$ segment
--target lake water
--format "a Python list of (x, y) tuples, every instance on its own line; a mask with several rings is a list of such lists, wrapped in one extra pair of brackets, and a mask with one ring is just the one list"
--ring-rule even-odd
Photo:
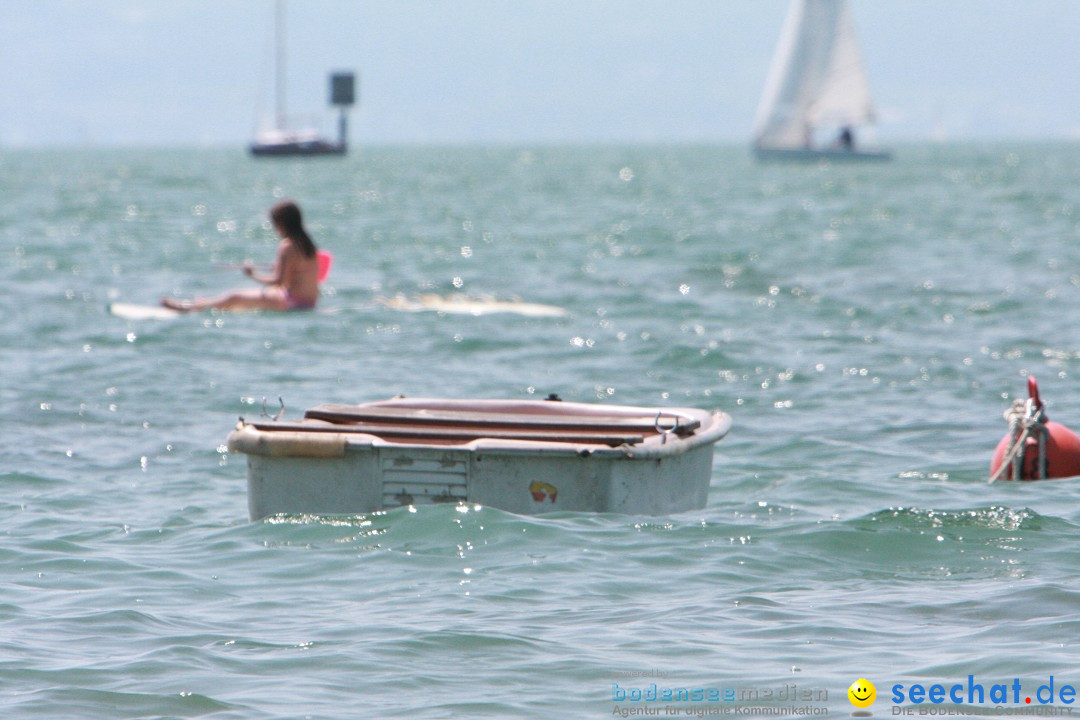
[[(237, 150), (11, 150), (0, 153), (0, 293), (3, 297), (0, 470), (0, 708), (18, 718), (603, 718), (653, 710), (666, 716), (714, 716), (759, 707), (850, 717), (847, 687), (862, 677), (877, 687), (874, 717), (924, 711), (995, 712), (967, 698), (968, 683), (1023, 687), (998, 713), (1030, 713), (1070, 707), (1059, 691), (1078, 684), (1080, 483), (987, 483), (990, 456), (1007, 429), (1002, 413), (1036, 375), (1051, 419), (1080, 428), (1080, 242), (1080, 146), (1065, 144), (900, 147), (890, 164), (759, 166), (743, 146), (362, 148), (344, 160), (254, 161)], [(731, 435), (718, 445), (707, 508), (665, 517), (576, 514), (524, 518), (491, 508), (428, 506), (357, 517), (247, 519), (244, 459), (223, 447), (234, 422), (284, 401), (288, 418), (315, 404), (360, 402), (392, 395), (539, 398), (554, 391), (569, 401), (723, 408), (735, 418)], [(247, 283), (234, 264), (272, 259), (276, 241), (265, 212), (281, 196), (299, 201), (313, 237), (336, 257), (318, 312), (190, 315), (167, 321), (127, 321), (105, 313), (110, 300), (154, 304), (162, 294), (211, 294)], [(565, 308), (566, 318), (395, 312), (374, 301), (401, 293), (513, 298)], [(963, 703), (911, 703), (911, 687), (962, 684)], [(681, 687), (688, 699), (648, 700)], [(1053, 681), (1053, 704), (1036, 692)]]

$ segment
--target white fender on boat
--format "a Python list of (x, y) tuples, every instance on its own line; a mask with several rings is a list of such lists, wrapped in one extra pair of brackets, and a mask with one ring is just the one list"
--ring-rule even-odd
[(278, 457), (284, 456), (314, 458), (340, 458), (345, 456), (346, 436), (338, 433), (280, 431), (268, 432), (261, 431), (250, 425), (242, 423), (228, 436), (228, 448), (230, 452), (240, 452), (245, 454)]

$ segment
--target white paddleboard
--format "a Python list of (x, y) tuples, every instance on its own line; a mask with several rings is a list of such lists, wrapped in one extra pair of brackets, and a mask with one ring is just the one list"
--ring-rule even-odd
[(133, 320), (159, 320), (176, 318), (184, 313), (158, 305), (147, 305), (119, 302), (107, 303), (107, 310), (112, 316)]
[(475, 297), (464, 295), (449, 295), (425, 294), (409, 297), (400, 294), (392, 298), (376, 298), (377, 302), (387, 308), (394, 310), (412, 312), (437, 312), (453, 314), (464, 314), (476, 316), (501, 313), (514, 314), (531, 317), (565, 317), (570, 314), (563, 308), (556, 306), (525, 302), (520, 300), (499, 300), (489, 297)]

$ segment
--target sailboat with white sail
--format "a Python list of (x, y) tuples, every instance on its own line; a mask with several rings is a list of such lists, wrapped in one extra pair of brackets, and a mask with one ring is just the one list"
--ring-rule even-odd
[(347, 152), (347, 109), (354, 104), (354, 75), (350, 72), (333, 73), (330, 77), (330, 102), (340, 110), (337, 141), (322, 137), (316, 128), (293, 129), (286, 108), (286, 46), (285, 21), (286, 9), (284, 0), (276, 0), (275, 11), (275, 113), (272, 126), (257, 133), (249, 148), (252, 155), (259, 157), (342, 155)]
[(875, 114), (867, 76), (857, 42), (847, 0), (792, 0), (759, 108), (754, 135), (754, 151), (759, 159), (804, 160), (830, 159), (843, 160), (883, 160), (891, 157), (890, 152), (862, 148), (855, 141), (855, 129), (875, 123)]

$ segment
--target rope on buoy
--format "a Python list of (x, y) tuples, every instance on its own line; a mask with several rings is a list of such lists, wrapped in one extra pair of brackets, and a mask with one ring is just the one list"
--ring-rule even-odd
[(1038, 462), (1035, 469), (1035, 480), (1043, 479), (1043, 471), (1046, 461), (1046, 414), (1036, 392), (1026, 400), (1016, 399), (1011, 407), (1005, 411), (1004, 416), (1009, 425), (1009, 435), (1015, 439), (1009, 447), (997, 471), (993, 473), (988, 482), (991, 484), (998, 480), (1006, 468), (1011, 468), (1011, 476), (1015, 481), (1022, 478), (1024, 456), (1028, 439), (1034, 435), (1038, 444)]

